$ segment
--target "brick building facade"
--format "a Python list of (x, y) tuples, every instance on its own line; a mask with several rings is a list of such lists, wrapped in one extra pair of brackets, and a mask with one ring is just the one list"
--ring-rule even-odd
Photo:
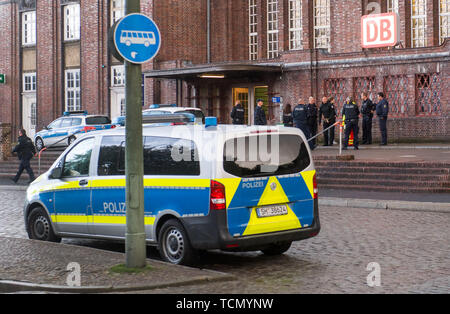
[[(159, 25), (163, 40), (160, 53), (154, 61), (144, 66), (144, 103), (177, 103), (181, 105), (201, 107), (206, 114), (218, 116), (221, 123), (228, 123), (232, 105), (237, 98), (246, 106), (248, 120), (251, 124), (256, 98), (264, 98), (269, 119), (274, 123), (278, 122), (279, 106), (270, 101), (273, 96), (282, 96), (284, 104), (295, 104), (299, 98), (335, 96), (339, 109), (348, 94), (359, 101), (360, 92), (367, 91), (373, 98), (378, 91), (385, 92), (391, 105), (389, 125), (390, 139), (422, 139), (449, 140), (450, 58), (450, 0), (343, 0), (179, 0), (163, 1), (141, 0), (142, 12), (152, 17)], [(1, 48), (0, 72), (6, 74), (7, 83), (0, 86), (0, 122), (11, 123), (16, 129), (23, 124), (40, 129), (68, 109), (80, 109), (116, 116), (123, 113), (124, 95), (123, 67), (112, 55), (108, 47), (108, 31), (113, 22), (124, 15), (123, 0), (34, 0), (10, 1), (0, 0), (0, 27), (4, 44)], [(378, 12), (398, 12), (400, 19), (400, 44), (394, 48), (361, 49), (361, 16)]]

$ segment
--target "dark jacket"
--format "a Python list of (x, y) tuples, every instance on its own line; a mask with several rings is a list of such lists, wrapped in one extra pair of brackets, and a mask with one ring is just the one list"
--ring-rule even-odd
[(345, 116), (345, 120), (347, 121), (350, 120), (358, 120), (359, 118), (360, 111), (358, 107), (355, 102), (350, 102), (352, 103), (345, 103), (342, 110), (342, 116)]
[(245, 110), (242, 106), (241, 104), (234, 106), (232, 111), (231, 113), (232, 123), (237, 125), (242, 124), (244, 124), (245, 114)]
[(322, 116), (324, 120), (328, 120), (329, 123), (335, 123), (336, 121), (336, 117), (337, 115), (336, 110), (333, 104), (329, 102), (325, 102), (327, 103), (322, 103), (319, 110), (319, 124), (322, 122)]
[(257, 105), (255, 111), (254, 124), (257, 125), (267, 125), (267, 120), (265, 112), (263, 108), (258, 106)]
[(314, 104), (309, 104), (307, 105), (308, 115), (308, 125), (312, 126), (317, 125), (318, 114), (318, 110), (316, 105)]
[(31, 159), (36, 153), (36, 150), (32, 141), (29, 137), (25, 136), (20, 136), (18, 139), (18, 144), (14, 147), (13, 152), (13, 153), (17, 153), (18, 159), (21, 160)]
[(376, 113), (378, 117), (387, 118), (389, 111), (389, 105), (386, 99), (382, 99), (376, 106)]
[(292, 127), (293, 125), (293, 117), (292, 113), (284, 113), (283, 116), (283, 122), (284, 126), (288, 127)]
[(293, 115), (293, 122), (296, 127), (297, 127), (300, 125), (307, 125), (308, 123), (308, 117), (309, 117), (308, 113), (307, 106), (303, 104), (299, 104), (294, 108), (293, 112), (292, 117)]
[(366, 117), (373, 118), (373, 111), (375, 111), (376, 107), (370, 99), (368, 99), (364, 101), (363, 100), (361, 108), (361, 112), (365, 118)]

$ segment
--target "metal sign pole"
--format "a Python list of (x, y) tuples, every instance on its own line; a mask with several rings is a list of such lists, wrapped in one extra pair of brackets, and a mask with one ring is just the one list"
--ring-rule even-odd
[[(146, 264), (146, 249), (144, 216), (143, 159), (142, 109), (141, 107), (142, 99), (141, 89), (142, 79), (142, 68), (140, 64), (134, 64), (125, 60), (126, 80), (126, 158), (125, 164), (126, 174), (126, 266), (129, 268), (143, 268)], [(126, 10), (127, 14), (136, 13), (140, 13), (140, 0), (128, 0), (126, 3)]]

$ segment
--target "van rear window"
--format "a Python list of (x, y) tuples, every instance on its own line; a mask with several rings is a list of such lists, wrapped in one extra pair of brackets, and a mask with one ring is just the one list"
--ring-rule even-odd
[(108, 117), (104, 116), (96, 116), (92, 117), (87, 117), (86, 120), (86, 125), (99, 125), (110, 124), (111, 122), (111, 121)]
[(309, 166), (311, 162), (309, 154), (305, 144), (300, 136), (296, 135), (278, 134), (265, 134), (231, 139), (225, 142), (224, 148), (223, 165), (225, 171), (232, 175), (243, 178), (272, 176), (293, 174), (301, 172)]

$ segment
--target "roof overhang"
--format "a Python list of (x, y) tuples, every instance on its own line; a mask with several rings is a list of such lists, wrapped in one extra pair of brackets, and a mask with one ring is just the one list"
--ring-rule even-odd
[(153, 70), (144, 72), (145, 78), (154, 78), (177, 79), (185, 80), (206, 79), (230, 79), (248, 77), (248, 78), (257, 77), (267, 74), (276, 74), (282, 72), (282, 67), (278, 65), (239, 64), (209, 64), (207, 65), (203, 65), (188, 67), (163, 70)]

